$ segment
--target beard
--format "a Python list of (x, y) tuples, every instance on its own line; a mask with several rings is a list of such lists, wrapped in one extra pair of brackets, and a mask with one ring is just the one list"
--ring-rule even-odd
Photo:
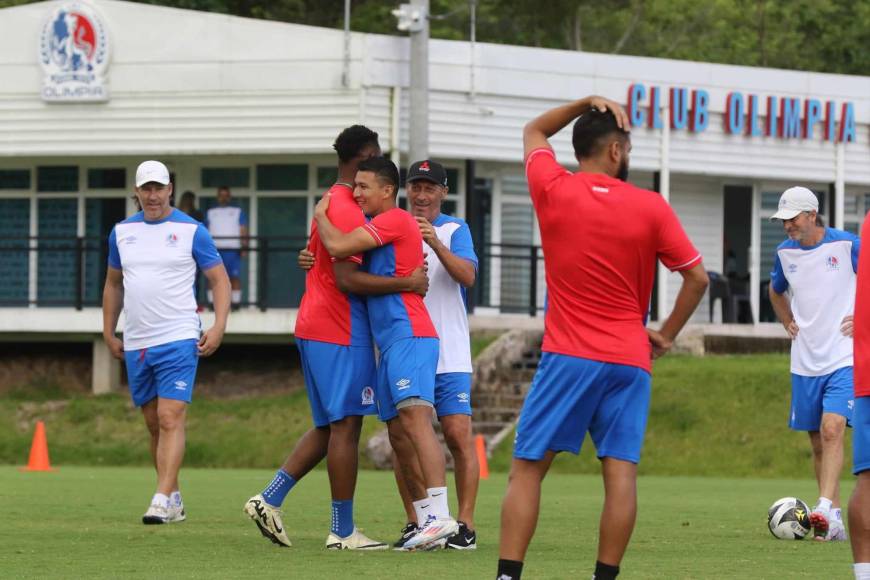
[(620, 163), (620, 165), (615, 176), (618, 179), (622, 181), (627, 181), (629, 173), (629, 164), (627, 158), (623, 157)]

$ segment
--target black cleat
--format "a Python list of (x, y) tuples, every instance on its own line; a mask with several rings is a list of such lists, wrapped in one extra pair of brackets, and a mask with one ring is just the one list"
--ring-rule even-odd
[(468, 528), (468, 526), (463, 522), (459, 521), (459, 531), (455, 534), (447, 539), (445, 549), (468, 550), (476, 550), (476, 532)]
[(393, 544), (393, 548), (397, 550), (403, 550), (404, 544), (418, 533), (419, 529), (416, 523), (408, 522), (404, 528), (402, 529), (400, 538)]

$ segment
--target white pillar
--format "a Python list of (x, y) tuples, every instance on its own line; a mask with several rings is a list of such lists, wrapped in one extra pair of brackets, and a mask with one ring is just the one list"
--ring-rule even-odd
[(95, 394), (105, 394), (119, 390), (121, 373), (120, 361), (112, 356), (102, 336), (98, 336), (93, 342), (92, 359), (92, 392)]
[[(670, 193), (669, 145), (670, 137), (670, 126), (669, 111), (668, 107), (662, 107), (662, 114), (663, 127), (661, 138), (661, 156), (659, 178), (659, 192), (665, 201), (669, 203)], [(658, 269), (657, 311), (659, 324), (664, 321), (670, 313), (668, 286), (670, 271), (659, 262)]]
[(429, 158), (429, 54), (428, 50), (429, 36), (429, 0), (410, 0), (412, 6), (422, 12), (423, 25), (420, 30), (412, 30), (410, 34), (410, 82), (409, 93), (410, 107), (409, 140), (409, 163)]
[(750, 304), (753, 315), (754, 324), (758, 324), (760, 320), (760, 308), (761, 300), (760, 291), (761, 273), (760, 269), (761, 259), (761, 219), (760, 215), (761, 205), (761, 192), (759, 183), (755, 183), (753, 187), (751, 211), (751, 245), (749, 249), (749, 272), (750, 276), (749, 283)]
[(845, 143), (838, 143), (835, 147), (835, 195), (834, 214), (832, 217), (831, 223), (835, 228), (844, 229), (845, 178)]

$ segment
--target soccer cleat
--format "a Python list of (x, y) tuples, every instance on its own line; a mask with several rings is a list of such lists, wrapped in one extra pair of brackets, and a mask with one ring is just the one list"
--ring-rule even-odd
[(183, 504), (183, 503), (176, 506), (172, 505), (168, 509), (168, 523), (174, 523), (181, 522), (186, 520), (186, 515)]
[(434, 516), (430, 515), (425, 523), (416, 535), (408, 540), (404, 545), (404, 549), (409, 550), (424, 550), (431, 544), (443, 538), (447, 538), (457, 533), (459, 529), (457, 522), (449, 516), (443, 519), (439, 519)]
[(393, 545), (394, 550), (404, 550), (404, 544), (411, 538), (418, 533), (419, 529), (416, 523), (412, 522), (408, 522), (402, 530), (400, 537)]
[(842, 521), (831, 520), (826, 538), (827, 541), (845, 541), (848, 539), (845, 527)]
[(476, 532), (468, 528), (468, 526), (463, 522), (459, 521), (458, 523), (459, 529), (456, 534), (449, 537), (446, 541), (445, 549), (468, 550), (476, 550)]
[(263, 536), (267, 538), (277, 545), (289, 547), (292, 545), (285, 531), (281, 518), (281, 510), (270, 505), (266, 502), (261, 494), (259, 494), (250, 498), (244, 506), (243, 510), (255, 523)]
[(811, 527), (812, 527), (814, 539), (822, 541), (826, 540), (829, 527), (829, 515), (827, 512), (820, 510), (815, 510), (810, 513), (809, 518)]
[(142, 518), (142, 522), (146, 525), (156, 525), (170, 523), (170, 519), (169, 508), (160, 504), (152, 503)]
[(386, 550), (389, 548), (388, 544), (370, 539), (355, 527), (351, 535), (345, 538), (341, 538), (333, 533), (329, 534), (326, 541), (326, 548), (332, 550), (354, 550), (369, 551)]

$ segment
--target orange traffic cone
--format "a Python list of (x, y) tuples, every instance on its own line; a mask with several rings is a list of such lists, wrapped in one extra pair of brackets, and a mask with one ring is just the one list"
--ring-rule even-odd
[(43, 421), (37, 421), (29, 458), (28, 464), (26, 468), (22, 468), (22, 471), (55, 471), (50, 465), (45, 427)]
[(480, 479), (486, 480), (489, 476), (488, 461), (487, 462), (486, 445), (483, 435), (478, 434), (475, 438), (475, 444), (479, 467)]

